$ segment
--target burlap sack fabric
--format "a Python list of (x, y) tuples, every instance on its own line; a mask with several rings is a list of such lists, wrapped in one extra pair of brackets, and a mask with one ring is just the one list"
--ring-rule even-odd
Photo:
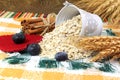
[[(53, 12), (58, 13), (59, 11), (63, 6), (63, 4), (66, 0), (0, 0), (0, 10), (4, 10), (18, 12), (18, 11), (25, 12), (32, 12), (39, 13), (37, 12), (45, 13), (47, 13), (45, 14)], [(74, 2), (79, 0), (67, 0), (68, 1), (73, 3)]]
[[(66, 0), (0, 0), (0, 10), (12, 11), (17, 12), (28, 12), (41, 13), (45, 13), (47, 14), (53, 12), (58, 13), (63, 6), (63, 4)], [(99, 2), (96, 0), (68, 0), (66, 1), (70, 2), (78, 6), (78, 7), (83, 9), (89, 12), (97, 14), (105, 21), (105, 20), (116, 23), (119, 23), (119, 14), (120, 10), (119, 6), (120, 2), (119, 0), (100, 0)]]

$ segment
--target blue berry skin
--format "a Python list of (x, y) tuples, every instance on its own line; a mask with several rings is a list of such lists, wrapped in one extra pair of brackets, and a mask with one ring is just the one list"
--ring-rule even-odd
[(38, 55), (41, 53), (41, 48), (39, 44), (35, 43), (28, 45), (27, 50), (28, 53), (33, 56)]
[(66, 52), (60, 52), (56, 53), (55, 57), (56, 61), (63, 61), (68, 60), (68, 56)]
[(13, 39), (14, 43), (19, 44), (24, 43), (25, 39), (26, 39), (24, 33), (17, 33), (12, 36), (12, 41)]

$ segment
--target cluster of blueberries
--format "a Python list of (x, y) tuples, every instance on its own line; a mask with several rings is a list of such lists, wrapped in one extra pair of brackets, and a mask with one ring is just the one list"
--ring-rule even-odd
[[(26, 49), (27, 53), (28, 53), (33, 56), (38, 55), (40, 54), (42, 50), (39, 44), (37, 43), (31, 43), (33, 44), (29, 44)], [(13, 39), (14, 43), (19, 44), (24, 43), (26, 39), (25, 34), (21, 32), (19, 33), (17, 33), (12, 36), (12, 41)], [(56, 52), (55, 59), (58, 61), (63, 61), (68, 60), (68, 56), (66, 52), (58, 52), (57, 54)]]
[[(31, 54), (29, 55), (33, 55), (32, 56), (40, 54), (41, 50), (41, 49), (40, 45), (36, 43), (31, 43), (33, 44), (29, 44), (26, 49), (27, 52)], [(14, 43), (19, 44), (24, 43), (26, 39), (26, 37), (24, 33), (20, 32), (21, 33), (17, 33), (12, 36), (12, 39)]]

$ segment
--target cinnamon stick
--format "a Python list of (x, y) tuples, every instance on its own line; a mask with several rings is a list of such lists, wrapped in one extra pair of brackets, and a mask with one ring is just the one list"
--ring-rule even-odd
[(25, 30), (25, 33), (31, 34), (42, 33), (43, 32), (45, 28), (37, 28), (39, 29), (30, 30), (32, 29)]
[(41, 22), (44, 21), (40, 18), (36, 18), (38, 19), (30, 19), (21, 21), (21, 25), (24, 26), (26, 24), (32, 24), (37, 22)]
[(43, 19), (43, 18), (34, 19), (30, 19), (21, 21), (21, 25), (23, 26), (22, 29), (23, 32), (27, 34), (38, 34), (43, 35), (48, 32), (51, 32), (55, 27), (55, 16), (49, 15), (48, 17)]
[(53, 25), (46, 25), (34, 26), (25, 27), (22, 29), (24, 33), (30, 34), (34, 34), (38, 33), (42, 35), (48, 32), (51, 32), (55, 27), (54, 23)]
[(44, 25), (44, 23), (42, 22), (37, 22), (35, 23), (29, 24), (29, 26), (35, 26)]

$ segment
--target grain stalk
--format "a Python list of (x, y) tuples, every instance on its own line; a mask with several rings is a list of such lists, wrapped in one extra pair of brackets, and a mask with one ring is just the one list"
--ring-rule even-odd
[(120, 59), (120, 53), (116, 54), (115, 56), (113, 56), (111, 60), (115, 60)]
[(77, 2), (76, 1), (75, 5), (78, 6), (78, 7), (83, 9), (89, 12), (94, 13), (100, 16), (103, 20), (107, 20), (108, 22), (113, 24), (113, 22), (116, 26), (116, 24), (119, 25), (120, 23), (120, 15), (119, 17), (120, 13), (119, 15), (120, 11), (120, 5), (119, 7), (120, 3), (120, 0), (98, 0), (100, 1), (96, 0), (91, 0), (93, 1), (89, 0), (81, 0)]
[(90, 61), (98, 61), (108, 57), (109, 56), (111, 56), (115, 54), (120, 52), (120, 45), (117, 45), (113, 46), (104, 50), (100, 51), (97, 55), (91, 58)]

